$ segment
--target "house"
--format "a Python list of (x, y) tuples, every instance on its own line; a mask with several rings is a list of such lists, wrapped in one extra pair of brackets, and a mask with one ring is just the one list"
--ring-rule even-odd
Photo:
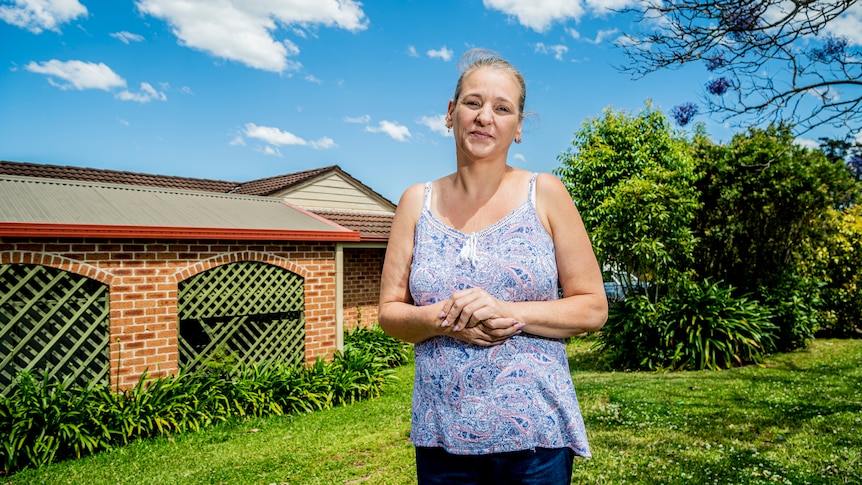
[(395, 205), (336, 166), (244, 182), (232, 182), (75, 167), (1, 161), (0, 166), (0, 394), (22, 369), (85, 382), (103, 378), (123, 388), (134, 384), (144, 372), (156, 377), (230, 353), (248, 362), (272, 359), (310, 361), (339, 349), (344, 327), (376, 320), (380, 273)]

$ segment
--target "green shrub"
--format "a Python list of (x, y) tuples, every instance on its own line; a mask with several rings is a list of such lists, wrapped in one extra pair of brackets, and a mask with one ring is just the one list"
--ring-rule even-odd
[(353, 331), (343, 352), (336, 352), (330, 363), (320, 358), (310, 366), (279, 363), (241, 364), (206, 366), (195, 372), (185, 372), (151, 379), (145, 372), (134, 387), (119, 392), (106, 384), (84, 388), (48, 379), (38, 380), (29, 374), (19, 374), (16, 385), (8, 397), (0, 396), (0, 455), (0, 476), (27, 467), (36, 467), (60, 460), (98, 452), (140, 439), (199, 429), (235, 418), (272, 416), (287, 413), (309, 412), (379, 396), (388, 380), (392, 378), (392, 366), (407, 359), (403, 344), (375, 329)]
[(11, 397), (0, 397), (0, 433), (3, 437), (0, 452), (1, 471), (10, 471), (26, 466), (39, 466), (70, 457), (79, 457), (105, 448), (110, 440), (110, 433), (101, 420), (98, 408), (92, 406), (92, 389), (77, 387), (67, 390), (65, 384), (56, 379), (52, 380), (45, 379), (39, 382), (28, 372), (18, 373), (15, 391)]
[(816, 280), (792, 275), (785, 278), (776, 286), (767, 288), (760, 288), (760, 298), (765, 306), (769, 307), (772, 314), (771, 321), (775, 326), (774, 334), (775, 338), (771, 351), (786, 352), (806, 348), (820, 327), (821, 320), (824, 316), (821, 311), (823, 304), (820, 295), (821, 284)]
[(609, 316), (595, 345), (612, 367), (628, 370), (633, 369), (654, 369), (662, 367), (664, 362), (669, 361), (669, 356), (664, 354), (661, 342), (662, 337), (659, 319), (659, 305), (650, 301), (645, 295), (632, 295), (622, 300), (618, 301), (609, 307)]
[(772, 350), (775, 327), (770, 321), (771, 314), (767, 308), (754, 301), (733, 296), (731, 287), (705, 281), (699, 284), (688, 282), (683, 284), (663, 301), (665, 310), (664, 321), (663, 346), (673, 350), (673, 356), (667, 367), (675, 369), (718, 369), (760, 362), (765, 353)]
[(692, 369), (717, 369), (757, 362), (772, 348), (774, 326), (770, 322), (771, 315), (768, 309), (754, 301), (732, 296), (732, 288), (707, 281), (700, 283), (682, 282), (669, 294), (656, 303), (652, 303), (644, 296), (636, 295), (614, 305), (609, 309), (609, 319), (602, 331), (597, 346), (613, 366), (625, 369)]
[(862, 337), (862, 249), (862, 206), (858, 205), (841, 211), (834, 211), (833, 216), (836, 229), (820, 248), (816, 256), (824, 267), (825, 283), (820, 290), (824, 315), (820, 327), (818, 337), (845, 338)]
[(377, 323), (370, 326), (357, 325), (352, 329), (345, 332), (345, 352), (354, 349), (373, 356), (385, 363), (390, 367), (395, 367), (406, 364), (411, 359), (411, 346), (407, 343), (386, 334)]

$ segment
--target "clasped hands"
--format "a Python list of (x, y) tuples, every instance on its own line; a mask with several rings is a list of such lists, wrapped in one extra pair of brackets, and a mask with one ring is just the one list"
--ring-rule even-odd
[(442, 302), (442, 308), (438, 315), (438, 322), (441, 328), (446, 330), (445, 334), (460, 340), (482, 346), (490, 346), (500, 344), (511, 337), (520, 333), (525, 324), (505, 315), (512, 313), (506, 311), (506, 307), (512, 303), (501, 301), (480, 288), (471, 288), (453, 293), (448, 299)]

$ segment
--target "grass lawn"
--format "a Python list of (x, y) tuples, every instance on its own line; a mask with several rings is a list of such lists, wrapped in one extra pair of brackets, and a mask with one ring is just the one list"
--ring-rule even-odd
[[(862, 341), (823, 340), (814, 342), (810, 350), (771, 357), (764, 365), (719, 372), (639, 373), (599, 371), (586, 341), (569, 345), (573, 376), (587, 423), (594, 459), (576, 461), (573, 484), (829, 484), (862, 483)], [(413, 366), (397, 369), (398, 381), (379, 399), (312, 414), (238, 422), (198, 432), (141, 442), (105, 453), (0, 478), (2, 484), (414, 484), (413, 451), (408, 439)]]

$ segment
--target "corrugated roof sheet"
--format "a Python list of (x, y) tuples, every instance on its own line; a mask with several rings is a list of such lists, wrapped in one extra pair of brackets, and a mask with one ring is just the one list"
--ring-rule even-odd
[(272, 198), (194, 191), (185, 191), (147, 187), (9, 176), (0, 176), (0, 222), (7, 223), (119, 226), (194, 228), (217, 229), (232, 231), (261, 230), (280, 232), (328, 233), (336, 239), (342, 240), (344, 233), (358, 235)]
[[(340, 168), (336, 165), (310, 170), (244, 182), (236, 182), (158, 175), (101, 169), (20, 162), (0, 161), (0, 175), (89, 182), (209, 192), (224, 194), (233, 194), (267, 196)], [(331, 210), (315, 210), (311, 212), (362, 234), (362, 239), (371, 241), (388, 240), (393, 215)], [(341, 171), (347, 176), (353, 178), (348, 173)], [(99, 211), (103, 209), (90, 208)]]

